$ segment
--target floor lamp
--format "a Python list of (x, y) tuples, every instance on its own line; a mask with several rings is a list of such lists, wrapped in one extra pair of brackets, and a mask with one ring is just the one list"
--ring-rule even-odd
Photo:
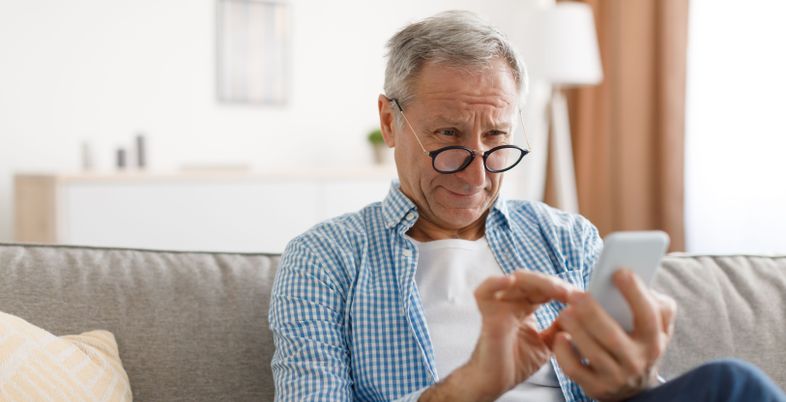
[(592, 10), (589, 5), (575, 2), (562, 2), (546, 8), (535, 10), (528, 20), (528, 26), (522, 39), (522, 52), (534, 79), (541, 79), (552, 84), (552, 94), (548, 108), (549, 134), (549, 156), (547, 161), (556, 179), (552, 185), (556, 202), (556, 207), (571, 212), (579, 212), (570, 130), (568, 108), (564, 93), (566, 87), (581, 85), (593, 85), (599, 83), (603, 77)]

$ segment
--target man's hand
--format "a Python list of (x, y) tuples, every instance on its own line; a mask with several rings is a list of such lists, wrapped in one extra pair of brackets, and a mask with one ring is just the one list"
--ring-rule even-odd
[(568, 298), (568, 304), (553, 325), (545, 332), (553, 335), (553, 350), (558, 362), (565, 373), (584, 389), (586, 394), (594, 399), (612, 401), (625, 399), (657, 384), (656, 366), (672, 335), (676, 304), (673, 299), (647, 289), (633, 273), (624, 269), (615, 273), (613, 280), (631, 307), (635, 326), (631, 333), (626, 333), (589, 294), (580, 291), (572, 292)]
[(428, 389), (421, 397), (420, 401), (437, 401), (441, 400), (460, 401), (464, 400), (479, 401), (494, 400), (508, 390), (527, 379), (546, 363), (551, 354), (549, 346), (536, 327), (533, 313), (539, 306), (552, 300), (567, 302), (567, 296), (572, 290), (571, 285), (556, 278), (533, 272), (519, 271), (510, 276), (490, 278), (483, 282), (475, 291), (475, 298), (482, 317), (482, 326), (480, 335), (470, 360), (438, 384)]

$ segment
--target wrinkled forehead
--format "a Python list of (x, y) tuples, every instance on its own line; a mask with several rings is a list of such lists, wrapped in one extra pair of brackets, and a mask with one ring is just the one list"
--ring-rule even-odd
[(504, 128), (508, 128), (516, 126), (518, 122), (518, 108), (513, 104), (505, 104), (498, 107), (493, 106), (483, 107), (472, 106), (466, 108), (459, 106), (452, 102), (443, 103), (433, 103), (426, 112), (423, 118), (424, 123), (437, 126), (447, 125), (456, 126), (467, 126), (479, 124), (485, 127)]
[(518, 107), (519, 95), (518, 87), (513, 79), (510, 69), (505, 64), (496, 63), (486, 66), (458, 66), (434, 64), (424, 68), (415, 86), (411, 106), (429, 115), (430, 119), (448, 121), (481, 117), (486, 120), (500, 123), (509, 122), (513, 119)]

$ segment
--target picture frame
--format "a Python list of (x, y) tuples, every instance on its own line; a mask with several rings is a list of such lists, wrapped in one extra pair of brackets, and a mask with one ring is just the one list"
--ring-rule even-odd
[(257, 0), (217, 0), (217, 97), (220, 102), (267, 105), (286, 105), (289, 99), (289, 48), (290, 26), (289, 5), (281, 1)]

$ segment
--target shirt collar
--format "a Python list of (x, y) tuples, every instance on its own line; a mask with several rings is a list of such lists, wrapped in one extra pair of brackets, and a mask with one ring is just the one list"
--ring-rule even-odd
[[(416, 205), (400, 190), (400, 184), (398, 180), (394, 180), (391, 185), (390, 190), (388, 194), (382, 203), (382, 208), (385, 226), (388, 228), (392, 228), (402, 223), (404, 232), (410, 229), (418, 219), (418, 213)], [(509, 226), (510, 214), (508, 204), (501, 193), (493, 204), (486, 223), (488, 225), (491, 221), (491, 215), (498, 215), (503, 223)]]
[[(501, 221), (510, 228), (510, 212), (507, 200), (501, 192), (498, 196), (493, 205), (489, 215), (494, 214), (499, 216)], [(490, 221), (487, 217), (487, 226)]]
[(400, 183), (395, 179), (391, 184), (390, 191), (382, 203), (382, 207), (385, 225), (388, 228), (392, 228), (405, 221), (407, 224), (405, 230), (409, 229), (417, 219), (418, 215), (416, 206), (400, 189)]

